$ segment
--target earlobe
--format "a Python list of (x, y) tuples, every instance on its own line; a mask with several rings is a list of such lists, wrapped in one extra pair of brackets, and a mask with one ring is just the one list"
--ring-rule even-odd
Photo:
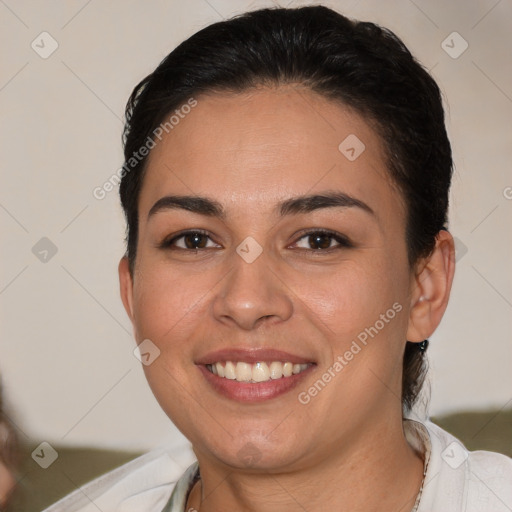
[(125, 309), (130, 319), (133, 324), (133, 281), (129, 266), (129, 262), (127, 257), (124, 257), (120, 260), (118, 268), (120, 287), (120, 292), (122, 301)]
[(413, 342), (421, 342), (430, 337), (440, 323), (447, 306), (453, 280), (455, 268), (455, 253), (453, 237), (448, 231), (442, 230), (437, 234), (435, 247), (431, 255), (419, 263), (417, 270), (413, 278), (409, 323), (407, 334), (407, 340)]

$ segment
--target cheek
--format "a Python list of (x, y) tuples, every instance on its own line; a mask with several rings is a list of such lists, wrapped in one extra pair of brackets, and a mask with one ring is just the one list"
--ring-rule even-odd
[(138, 342), (149, 337), (161, 350), (175, 347), (186, 334), (201, 313), (207, 298), (208, 282), (199, 276), (192, 276), (178, 272), (172, 272), (163, 267), (151, 266), (151, 270), (142, 270), (139, 276), (139, 280), (134, 282), (134, 320)]
[(349, 262), (335, 269), (331, 272), (311, 279), (303, 279), (301, 284), (297, 286), (298, 294), (300, 300), (312, 314), (312, 318), (316, 317), (340, 343), (353, 338), (366, 327), (371, 325), (399, 299), (399, 294), (395, 280), (389, 277), (390, 273), (383, 262), (358, 260)]
[(179, 428), (186, 429), (192, 420), (182, 405), (190, 401), (190, 377), (193, 367), (191, 352), (194, 345), (193, 341), (196, 337), (198, 324), (205, 314), (205, 285), (203, 280), (176, 271), (172, 272), (164, 266), (153, 264), (139, 267), (140, 271), (134, 283), (134, 320), (137, 342), (149, 339), (159, 348), (159, 355), (151, 364), (143, 366), (144, 373), (157, 401)]

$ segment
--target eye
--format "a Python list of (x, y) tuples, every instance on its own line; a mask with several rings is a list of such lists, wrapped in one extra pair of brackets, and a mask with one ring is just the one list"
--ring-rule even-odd
[(207, 232), (200, 230), (190, 230), (173, 236), (165, 240), (161, 245), (161, 248), (187, 250), (195, 250), (221, 247), (212, 240)]
[(354, 247), (345, 236), (338, 233), (327, 230), (314, 230), (303, 234), (293, 246), (311, 251), (327, 251), (335, 249)]

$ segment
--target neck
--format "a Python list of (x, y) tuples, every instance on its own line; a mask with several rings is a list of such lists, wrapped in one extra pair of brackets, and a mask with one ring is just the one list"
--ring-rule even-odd
[(273, 508), (283, 512), (291, 512), (301, 508), (305, 510), (320, 510), (326, 507), (340, 511), (363, 512), (377, 512), (392, 511), (409, 512), (413, 507), (423, 479), (423, 461), (408, 444), (404, 436), (400, 419), (399, 424), (385, 424), (372, 431), (361, 434), (350, 442), (350, 449), (330, 450), (330, 455), (313, 464), (304, 465), (297, 469), (284, 472), (265, 470), (249, 474), (244, 470), (226, 470), (198, 454), (201, 477), (189, 496), (187, 510), (194, 509), (200, 512), (212, 512), (220, 510), (241, 510), (253, 512), (262, 512)]

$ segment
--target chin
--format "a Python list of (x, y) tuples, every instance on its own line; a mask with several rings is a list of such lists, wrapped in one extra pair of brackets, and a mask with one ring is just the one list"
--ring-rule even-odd
[[(217, 445), (206, 448), (210, 452), (210, 456), (220, 461), (227, 466), (241, 470), (245, 469), (249, 471), (269, 471), (278, 470), (296, 463), (303, 455), (298, 449), (298, 447), (292, 446), (290, 437), (288, 437), (289, 444), (286, 444), (284, 439), (280, 439), (273, 443), (264, 437), (252, 436), (244, 436), (243, 438), (237, 437), (228, 441), (226, 445)], [(300, 448), (304, 450), (304, 444), (299, 444)], [(196, 453), (200, 459), (201, 454)]]

